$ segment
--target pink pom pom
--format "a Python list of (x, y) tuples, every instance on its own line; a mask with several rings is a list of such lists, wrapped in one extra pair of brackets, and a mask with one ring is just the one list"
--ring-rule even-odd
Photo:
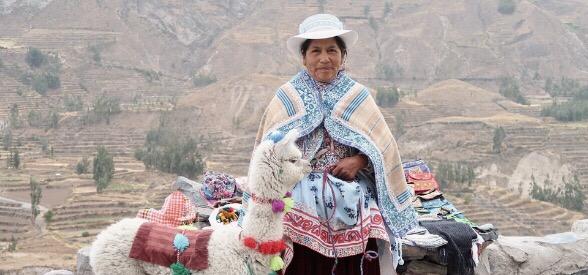
[(291, 197), (292, 193), (289, 191), (288, 191), (285, 196), (286, 197)]
[(281, 200), (273, 200), (272, 203), (272, 209), (274, 213), (282, 212), (284, 209), (285, 203)]

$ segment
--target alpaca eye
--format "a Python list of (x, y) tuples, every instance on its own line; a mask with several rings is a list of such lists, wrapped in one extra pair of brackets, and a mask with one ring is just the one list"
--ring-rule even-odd
[(289, 159), (291, 160), (287, 160), (292, 163), (295, 163), (299, 160), (295, 159)]

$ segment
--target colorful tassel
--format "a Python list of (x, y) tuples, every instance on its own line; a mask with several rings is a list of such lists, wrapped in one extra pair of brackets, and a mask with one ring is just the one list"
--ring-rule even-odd
[(295, 203), (293, 199), (289, 197), (287, 197), (283, 199), (284, 205), (284, 210), (285, 212), (289, 212), (294, 206)]
[(189, 242), (188, 238), (184, 235), (180, 233), (179, 233), (175, 235), (175, 237), (173, 243), (174, 246), (177, 251), (182, 252), (189, 246)]
[(173, 275), (191, 275), (191, 274), (190, 270), (189, 270), (180, 263), (178, 261), (170, 266)]
[(275, 256), (271, 258), (270, 263), (270, 268), (272, 271), (276, 271), (280, 270), (284, 267), (284, 263), (281, 257), (279, 256)]

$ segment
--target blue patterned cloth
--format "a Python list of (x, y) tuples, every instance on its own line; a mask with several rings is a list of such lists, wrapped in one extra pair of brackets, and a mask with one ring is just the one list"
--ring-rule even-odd
[(292, 197), (297, 203), (304, 204), (306, 208), (314, 210), (316, 215), (324, 219), (328, 219), (330, 225), (333, 230), (347, 229), (352, 228), (358, 224), (360, 214), (359, 211), (363, 211), (364, 217), (369, 215), (369, 207), (377, 208), (375, 194), (372, 187), (373, 183), (363, 174), (359, 174), (356, 180), (347, 182), (328, 174), (326, 183), (323, 190), (323, 173), (316, 172), (312, 172), (299, 183), (295, 187), (292, 192)]

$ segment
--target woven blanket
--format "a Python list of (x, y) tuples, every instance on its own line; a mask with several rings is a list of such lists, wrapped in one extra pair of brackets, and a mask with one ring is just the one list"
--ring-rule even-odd
[(335, 81), (319, 95), (316, 84), (306, 71), (304, 69), (291, 80), (279, 88), (274, 97), (270, 102), (262, 118), (256, 138), (256, 145), (266, 138), (268, 134), (275, 130), (286, 132), (297, 127), (302, 137), (309, 134), (317, 127), (322, 124), (333, 139), (342, 144), (356, 148), (369, 157), (374, 169), (374, 177), (379, 205), (383, 218), (394, 236), (402, 236), (417, 224), (415, 212), (411, 205), (411, 194), (407, 186), (397, 145), (395, 140), (383, 116), (367, 88), (353, 80), (344, 73), (340, 73)]
[[(151, 263), (168, 267), (177, 261), (176, 254), (173, 245), (174, 238), (177, 233), (182, 233), (181, 230), (150, 222), (146, 222), (141, 225), (134, 239), (129, 256), (131, 258)], [(197, 231), (186, 230), (183, 234), (190, 240), (188, 248), (180, 254), (179, 259), (182, 264), (187, 268), (193, 270), (200, 270), (208, 268), (208, 243), (213, 230), (195, 230)]]
[(474, 274), (475, 263), (472, 257), (472, 242), (477, 239), (476, 233), (469, 225), (450, 220), (441, 220), (439, 221), (421, 221), (421, 225), (427, 229), (432, 234), (438, 235), (444, 238), (448, 243), (439, 249), (439, 258), (442, 264), (447, 264), (447, 274), (454, 274), (465, 275)]

